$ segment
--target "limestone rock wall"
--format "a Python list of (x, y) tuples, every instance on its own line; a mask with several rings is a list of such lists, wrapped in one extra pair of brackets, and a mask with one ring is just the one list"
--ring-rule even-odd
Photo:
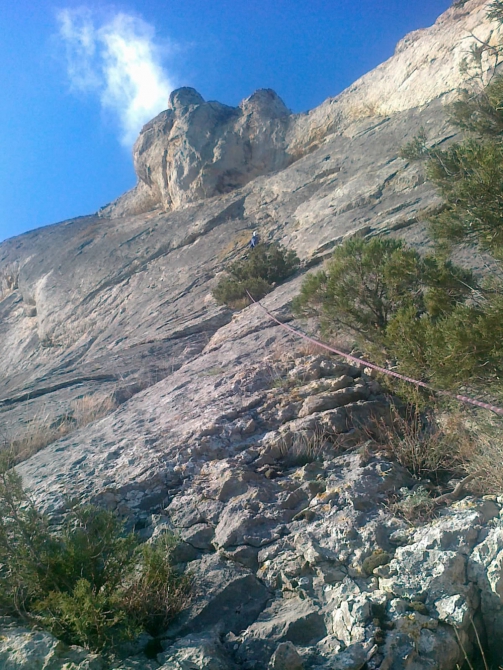
[[(394, 113), (421, 107), (438, 98), (448, 103), (473, 72), (463, 72), (460, 66), (469, 55), (471, 44), (481, 44), (477, 40), (493, 45), (501, 42), (501, 27), (488, 21), (486, 15), (490, 0), (468, 0), (464, 2), (456, 2), (444, 13), (438, 19), (432, 27), (412, 32), (401, 40), (391, 58), (358, 80), (339, 95), (326, 101), (306, 114), (297, 116), (291, 126), (287, 138), (290, 152), (301, 154), (312, 145), (317, 146), (329, 133), (342, 132), (355, 119), (374, 116), (385, 117)], [(491, 70), (491, 59), (485, 59), (482, 67), (487, 71)]]
[[(134, 211), (142, 211), (159, 205), (166, 210), (178, 208), (187, 203), (223, 194), (242, 186), (257, 176), (286, 167), (289, 161), (285, 140), (290, 114), (281, 99), (270, 89), (259, 90), (235, 108), (216, 102), (206, 102), (193, 88), (181, 88), (171, 94), (168, 108), (145, 126), (133, 148), (133, 160), (139, 183), (134, 193), (133, 204)], [(131, 194), (104, 210), (102, 214), (123, 214), (131, 211)]]
[[(345, 132), (356, 119), (379, 118), (420, 107), (440, 98), (447, 102), (472, 73), (462, 71), (461, 64), (469, 54), (470, 46), (478, 40), (495, 45), (501, 38), (501, 29), (487, 20), (486, 13), (491, 0), (469, 0), (463, 3), (455, 3), (432, 27), (410, 33), (398, 44), (394, 56), (341, 93), (306, 114), (290, 114), (281, 99), (271, 90), (259, 90), (235, 108), (216, 102), (207, 102), (192, 88), (183, 88), (171, 93), (168, 108), (144, 127), (133, 149), (133, 157), (138, 183), (135, 188), (101, 211), (102, 216), (119, 216), (144, 212), (157, 208), (173, 210), (192, 202), (232, 191), (258, 176), (282, 169), (295, 160), (319, 147), (329, 134)], [(483, 65), (486, 71), (491, 70), (491, 58), (486, 58)]]
[[(400, 147), (424, 127), (430, 144), (444, 144), (457, 136), (446, 118), (443, 102), (459, 84), (458, 66), (469, 30), (488, 38), (484, 1), (471, 0), (450, 9), (432, 28), (407, 38), (390, 61), (311, 113), (294, 117), (271, 91), (257, 92), (237, 109), (203, 101), (193, 89), (174, 92), (168, 109), (146, 126), (134, 148), (140, 185), (95, 216), (81, 217), (25, 234), (0, 244), (0, 439), (22, 439), (37, 425), (54, 430), (65, 421), (75, 428), (33, 455), (18, 468), (39, 505), (57, 517), (69, 496), (99, 502), (137, 523), (146, 539), (173, 528), (183, 537), (178, 561), (192, 569), (203, 587), (191, 607), (165, 635), (163, 653), (149, 664), (127, 666), (229, 670), (366, 668), (454, 670), (464, 657), (456, 633), (470, 654), (476, 643), (471, 619), (490, 640), (496, 660), (503, 617), (502, 591), (503, 535), (501, 500), (466, 500), (415, 532), (388, 510), (393, 498), (407, 495), (414, 485), (407, 473), (378, 453), (356, 453), (351, 442), (360, 423), (376, 413), (386, 419), (387, 406), (378, 387), (358, 370), (299, 351), (297, 342), (253, 305), (237, 313), (217, 305), (210, 293), (225, 265), (243, 256), (252, 231), (258, 229), (263, 240), (283, 243), (296, 250), (304, 263), (298, 275), (267, 296), (263, 303), (283, 320), (291, 320), (290, 303), (308, 269), (322, 262), (343, 239), (354, 234), (400, 236), (420, 250), (429, 246), (423, 215), (441, 202), (419, 167), (399, 158)], [(15, 668), (36, 668), (30, 650), (39, 647), (52, 664), (39, 666), (60, 668), (61, 648), (47, 635), (34, 638), (8, 625), (1, 633), (0, 660), (16, 648)], [(282, 454), (301, 435), (319, 434), (320, 429), (344, 446), (309, 465), (285, 464)], [(116, 400), (108, 414), (79, 429), (75, 417), (75, 401), (103, 394)], [(74, 667), (101, 667), (101, 661), (76, 651)], [(486, 263), (466, 248), (458, 258), (480, 271)]]

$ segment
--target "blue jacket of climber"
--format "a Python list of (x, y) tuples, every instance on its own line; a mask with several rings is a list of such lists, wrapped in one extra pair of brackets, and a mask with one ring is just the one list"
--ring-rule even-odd
[(250, 248), (253, 249), (259, 244), (260, 240), (260, 238), (257, 231), (254, 231), (251, 239), (249, 245)]

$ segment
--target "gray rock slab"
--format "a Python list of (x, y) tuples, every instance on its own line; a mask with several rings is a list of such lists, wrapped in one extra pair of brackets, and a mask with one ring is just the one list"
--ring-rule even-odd
[(213, 554), (192, 562), (190, 565), (195, 584), (195, 595), (188, 607), (167, 632), (170, 638), (212, 630), (216, 633), (240, 632), (253, 622), (264, 608), (271, 594), (254, 575), (235, 562), (222, 560), (218, 555)]
[(265, 668), (279, 642), (292, 642), (299, 646), (313, 645), (326, 636), (326, 627), (323, 615), (318, 606), (307, 599), (290, 599), (276, 600), (261, 613), (256, 622), (251, 625), (240, 637), (241, 643), (237, 652), (237, 657), (242, 661), (262, 663)]
[(295, 646), (290, 642), (283, 642), (278, 645), (270, 660), (268, 668), (270, 670), (304, 670), (304, 665), (301, 657), (298, 653)]
[(0, 667), (5, 670), (105, 670), (106, 666), (104, 661), (98, 655), (92, 654), (79, 647), (69, 647), (58, 640), (48, 633), (43, 631), (33, 631), (12, 625), (0, 628)]
[(218, 638), (210, 635), (191, 635), (181, 639), (171, 646), (162, 654), (158, 654), (158, 661), (161, 664), (159, 670), (185, 670), (195, 668), (198, 670), (235, 670), (236, 666), (233, 662)]

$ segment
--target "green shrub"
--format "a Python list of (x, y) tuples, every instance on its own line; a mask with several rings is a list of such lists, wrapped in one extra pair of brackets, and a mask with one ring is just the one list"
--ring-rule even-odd
[(390, 323), (386, 335), (386, 348), (389, 354), (399, 365), (399, 369), (410, 376), (432, 382), (435, 386), (444, 389), (455, 388), (466, 384), (472, 387), (486, 386), (488, 382), (497, 382), (503, 371), (502, 358), (502, 324), (503, 312), (494, 305), (487, 304), (483, 310), (472, 305), (459, 304), (449, 313), (436, 320), (430, 318), (428, 314), (423, 314), (419, 317), (411, 310), (401, 310)]
[(123, 594), (123, 605), (131, 621), (135, 624), (135, 628), (140, 628), (155, 636), (161, 633), (186, 603), (190, 585), (190, 578), (179, 574), (173, 565), (171, 557), (173, 550), (176, 546), (176, 539), (171, 535), (164, 535), (154, 544), (145, 544), (141, 546), (140, 561), (143, 570), (134, 580), (130, 581)]
[(497, 22), (503, 23), (503, 0), (493, 0), (489, 6), (489, 11), (487, 12), (487, 16), (490, 20), (495, 21), (499, 21)]
[(293, 309), (299, 315), (321, 317), (323, 325), (329, 330), (339, 327), (349, 329), (367, 339), (381, 338), (392, 315), (405, 305), (415, 304), (419, 307), (421, 280), (421, 269), (420, 258), (417, 252), (406, 248), (400, 240), (376, 238), (369, 241), (357, 238), (348, 241), (336, 249), (326, 269), (308, 276), (302, 285), (300, 295), (294, 300)]
[(293, 309), (300, 316), (319, 316), (328, 331), (340, 328), (350, 329), (353, 333), (367, 341), (385, 342), (387, 328), (396, 315), (404, 311), (412, 316), (427, 312), (433, 319), (443, 315), (468, 296), (475, 282), (471, 272), (455, 266), (448, 261), (439, 260), (431, 256), (423, 257), (400, 240), (377, 238), (366, 240), (357, 238), (348, 241), (336, 249), (325, 270), (308, 276), (303, 283), (298, 297), (294, 300)]
[[(428, 221), (439, 256), (446, 257), (454, 245), (465, 243), (476, 244), (482, 251), (489, 252), (498, 261), (503, 260), (503, 76), (495, 74), (503, 53), (502, 44), (490, 44), (479, 40), (472, 45), (471, 53), (462, 66), (470, 81), (470, 90), (462, 91), (458, 100), (450, 107), (451, 122), (467, 134), (465, 138), (443, 149), (428, 146), (424, 130), (402, 148), (401, 156), (409, 160), (426, 158), (426, 175), (437, 187), (444, 200), (443, 208)], [(501, 376), (503, 372), (503, 285), (498, 280), (488, 280), (481, 286), (475, 287), (472, 280), (437, 261), (441, 274), (433, 278), (424, 297), (424, 308), (417, 314), (410, 306), (397, 311), (386, 330), (386, 349), (401, 369), (444, 388), (467, 386), (472, 388), (478, 386), (493, 397), (501, 394)], [(488, 19), (503, 24), (503, 0), (495, 0), (489, 4)], [(460, 283), (477, 289), (470, 301), (457, 293)], [(492, 63), (493, 70), (485, 75), (483, 71), (488, 63)], [(449, 274), (452, 278), (451, 288), (447, 286)], [(488, 76), (489, 85), (483, 84)]]
[(213, 291), (213, 296), (219, 304), (225, 304), (234, 308), (239, 308), (249, 304), (248, 292), (252, 295), (255, 300), (260, 300), (271, 291), (273, 287), (265, 280), (259, 277), (251, 277), (244, 281), (237, 280), (232, 277), (224, 277), (218, 284)]
[(0, 468), (0, 613), (21, 617), (48, 630), (67, 643), (81, 645), (93, 650), (112, 648), (121, 640), (133, 638), (144, 629), (155, 635), (161, 631), (186, 602), (190, 586), (188, 578), (177, 573), (171, 562), (172, 539), (141, 547), (134, 533), (125, 533), (123, 523), (112, 513), (90, 505), (77, 505), (72, 508), (58, 531), (51, 527), (46, 516), (40, 513), (23, 489), (20, 477), (9, 467), (10, 463), (4, 455)]
[[(434, 147), (428, 148), (423, 128), (414, 140), (402, 147), (401, 156), (408, 160), (427, 159), (426, 168), (427, 177), (436, 185), (445, 202), (441, 211), (430, 218), (430, 230), (442, 253), (447, 253), (452, 245), (466, 242), (474, 243), (500, 260), (503, 255), (503, 77), (499, 75), (493, 78), (489, 85), (477, 91), (463, 91), (457, 101), (450, 107), (450, 121), (469, 135), (463, 140), (452, 144), (444, 150)], [(480, 58), (483, 51), (498, 51), (501, 57), (501, 47), (478, 45), (471, 55), (476, 68), (480, 70)], [(491, 5), (494, 16), (501, 15), (498, 20), (503, 21), (503, 3), (497, 2)]]
[(126, 615), (119, 594), (95, 590), (92, 584), (85, 579), (79, 579), (71, 591), (50, 591), (45, 598), (33, 602), (30, 614), (37, 615), (37, 622), (56, 636), (69, 644), (77, 644), (89, 649), (98, 651), (108, 648), (112, 648), (122, 641), (133, 637), (140, 632), (139, 629), (127, 627)]
[(221, 279), (213, 291), (213, 295), (219, 304), (226, 304), (231, 307), (241, 307), (249, 303), (248, 292), (257, 300), (262, 298), (273, 289), (273, 285), (284, 281), (296, 271), (300, 264), (299, 260), (295, 252), (276, 244), (260, 244), (251, 250), (246, 258), (232, 263), (226, 270), (228, 276)]
[(476, 386), (498, 381), (503, 372), (503, 298), (498, 292), (483, 290), (483, 299), (474, 302), (472, 289), (479, 289), (471, 272), (446, 261), (430, 256), (422, 257), (399, 240), (374, 238), (370, 240), (356, 239), (347, 242), (339, 247), (325, 269), (306, 278), (293, 305), (296, 315), (318, 317), (326, 334), (347, 330), (354, 334), (362, 347), (380, 362), (392, 361), (399, 371), (422, 381), (428, 381), (443, 389), (455, 388), (466, 384)]
[(435, 510), (435, 504), (433, 500), (430, 496), (427, 489), (420, 485), (417, 489), (410, 490), (404, 487), (399, 490), (400, 498), (395, 501), (390, 507), (392, 512), (404, 518), (411, 523), (418, 523), (425, 522), (431, 519)]
[(437, 186), (446, 203), (445, 208), (438, 214), (430, 219), (431, 230), (435, 239), (448, 249), (451, 243), (474, 242), (482, 249), (501, 259), (503, 254), (503, 147), (498, 141), (470, 139), (453, 145), (444, 151), (437, 151), (430, 156), (427, 167), (427, 175)]
[(413, 161), (419, 160), (428, 156), (428, 151), (426, 141), (427, 139), (424, 127), (421, 127), (417, 136), (415, 136), (412, 140), (401, 147), (399, 154), (404, 160)]

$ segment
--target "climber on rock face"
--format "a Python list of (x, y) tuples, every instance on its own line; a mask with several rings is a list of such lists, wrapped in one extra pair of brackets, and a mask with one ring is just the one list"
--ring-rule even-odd
[(260, 238), (257, 231), (254, 231), (251, 239), (249, 245), (250, 248), (253, 249), (259, 244), (260, 240)]

